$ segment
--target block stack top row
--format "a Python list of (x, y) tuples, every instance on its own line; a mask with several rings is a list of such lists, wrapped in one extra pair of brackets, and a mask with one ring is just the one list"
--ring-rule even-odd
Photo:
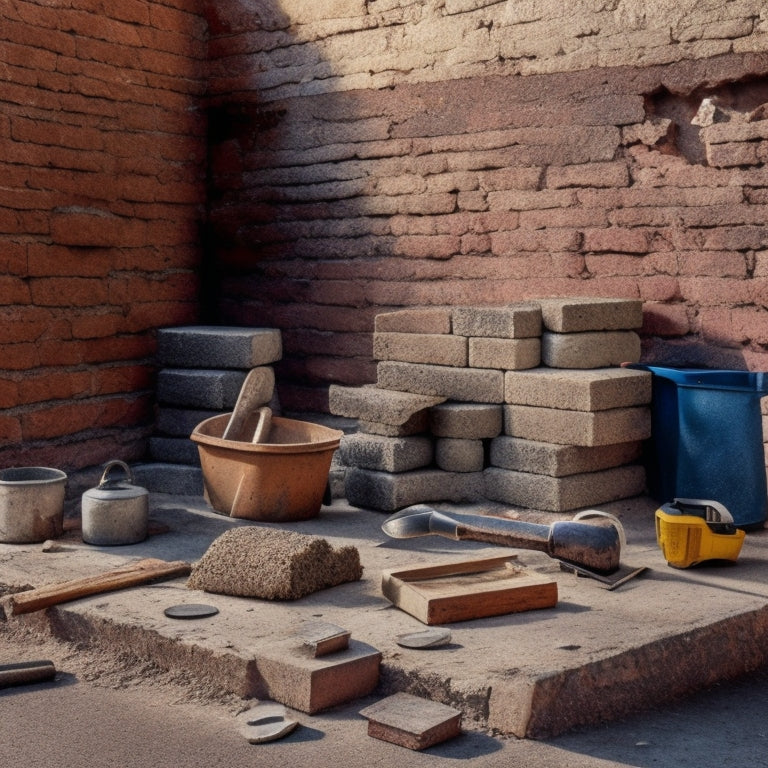
[(506, 402), (504, 372), (544, 367), (573, 370), (601, 369), (640, 360), (640, 339), (636, 331), (642, 324), (642, 301), (629, 299), (569, 298), (565, 299), (544, 299), (498, 307), (447, 307), (402, 310), (378, 315), (374, 320), (373, 357), (378, 361), (377, 382), (379, 388), (442, 396), (452, 400), (474, 402)]

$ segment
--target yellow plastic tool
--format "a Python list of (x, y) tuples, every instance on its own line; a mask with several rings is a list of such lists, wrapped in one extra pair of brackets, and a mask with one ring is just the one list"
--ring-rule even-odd
[(732, 515), (722, 504), (712, 500), (675, 498), (673, 502), (662, 505), (656, 512), (655, 516), (657, 541), (669, 565), (678, 568), (687, 568), (707, 560), (737, 560), (745, 537), (745, 532), (735, 527)]

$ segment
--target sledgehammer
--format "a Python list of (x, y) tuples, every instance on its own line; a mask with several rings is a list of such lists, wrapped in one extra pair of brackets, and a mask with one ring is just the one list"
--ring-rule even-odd
[(621, 543), (619, 531), (614, 524), (603, 525), (574, 521), (559, 521), (546, 525), (489, 516), (440, 512), (424, 504), (419, 504), (404, 509), (388, 518), (382, 525), (382, 530), (392, 538), (409, 538), (427, 535), (437, 535), (457, 540), (465, 539), (480, 541), (507, 547), (541, 551), (554, 558), (586, 570), (606, 574), (615, 572), (620, 566)]

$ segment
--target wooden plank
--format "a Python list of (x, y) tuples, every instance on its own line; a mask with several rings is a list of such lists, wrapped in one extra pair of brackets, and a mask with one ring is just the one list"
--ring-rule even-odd
[(548, 576), (524, 569), (516, 564), (513, 557), (508, 556), (455, 562), (450, 564), (429, 565), (413, 569), (385, 571), (382, 575), (382, 591), (385, 597), (398, 607), (428, 625), (447, 623), (537, 609), (555, 607), (558, 597), (557, 582)]
[(155, 581), (189, 574), (192, 566), (184, 561), (167, 561), (156, 559), (145, 559), (121, 568), (101, 574), (45, 586), (11, 595), (8, 600), (12, 615), (28, 613), (73, 600), (88, 596)]

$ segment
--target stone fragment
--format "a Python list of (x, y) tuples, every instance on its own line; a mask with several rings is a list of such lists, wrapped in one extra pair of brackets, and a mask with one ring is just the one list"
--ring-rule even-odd
[(297, 721), (288, 717), (284, 705), (272, 702), (263, 702), (236, 716), (240, 726), (240, 732), (250, 744), (266, 743), (280, 739), (294, 731), (298, 725)]
[(616, 366), (626, 362), (638, 362), (641, 354), (641, 343), (638, 334), (633, 331), (587, 331), (575, 333), (561, 333), (543, 332), (542, 339), (541, 360), (544, 365), (555, 368), (572, 369), (592, 369)]
[(576, 474), (558, 478), (492, 467), (487, 468), (484, 472), (486, 483), (485, 488), (486, 498), (502, 503), (545, 511), (562, 512), (598, 505), (642, 494), (645, 489), (645, 471), (641, 465), (626, 465), (593, 472)]
[(294, 600), (311, 593), (346, 582), (359, 580), (362, 575), (359, 553), (354, 546), (346, 546), (335, 549), (323, 538), (290, 531), (252, 526), (230, 529), (214, 540), (200, 559), (193, 566), (186, 587), (221, 594), (277, 600)]
[(465, 367), (468, 360), (468, 346), (466, 337), (452, 335), (382, 332), (375, 332), (373, 338), (373, 355), (375, 360), (391, 360), (405, 362)]
[(444, 403), (428, 409), (429, 429), (434, 436), (441, 437), (472, 439), (493, 438), (501, 433), (503, 426), (503, 413), (501, 405), (493, 404), (467, 403)]
[(374, 330), (378, 332), (387, 332), (433, 334), (451, 334), (451, 309), (444, 307), (436, 307), (434, 308), (416, 308), (400, 310), (393, 312), (377, 314), (374, 320)]
[(521, 372), (510, 371), (505, 374), (505, 399), (508, 403), (531, 406), (590, 411), (649, 404), (652, 396), (652, 376), (651, 372), (622, 368), (576, 369), (558, 369), (543, 367)]
[(313, 657), (319, 657), (345, 650), (349, 647), (351, 635), (349, 631), (329, 622), (315, 621), (307, 621), (296, 633), (303, 649), (307, 650)]
[(478, 440), (451, 438), (438, 438), (435, 442), (435, 463), (440, 469), (451, 472), (480, 472), (484, 466), (484, 446), (482, 440)]
[(649, 407), (639, 406), (590, 412), (515, 405), (506, 405), (504, 409), (504, 430), (507, 435), (538, 441), (579, 446), (596, 446), (645, 440), (651, 436), (651, 415)]
[(381, 388), (413, 393), (466, 402), (493, 403), (503, 403), (504, 375), (502, 371), (476, 368), (456, 368), (389, 361), (377, 363), (377, 385)]
[(396, 638), (396, 643), (402, 647), (417, 649), (429, 649), (443, 646), (449, 644), (452, 638), (452, 633), (448, 628), (432, 627), (425, 630), (400, 634)]
[(342, 462), (347, 465), (394, 473), (407, 471), (430, 465), (433, 459), (433, 442), (429, 437), (423, 436), (391, 437), (358, 433), (342, 437), (340, 444), (340, 453)]
[(490, 442), (490, 464), (497, 467), (524, 472), (560, 477), (580, 473), (591, 472), (622, 465), (639, 460), (642, 452), (642, 443), (638, 441), (596, 446), (580, 446), (551, 443), (505, 436), (499, 436)]
[(470, 337), (487, 337), (513, 339), (536, 337), (541, 333), (541, 310), (536, 303), (521, 303), (498, 307), (456, 307), (453, 311), (453, 334)]
[(475, 337), (469, 339), (468, 354), (468, 366), (476, 368), (497, 368), (503, 370), (522, 370), (537, 367), (541, 362), (541, 342), (539, 337), (520, 339), (504, 339)]
[(570, 333), (586, 331), (617, 330), (628, 330), (639, 329), (642, 325), (642, 301), (633, 299), (621, 299), (589, 297), (538, 299), (541, 310), (544, 329), (560, 333)]
[(422, 750), (459, 735), (461, 731), (461, 712), (446, 705), (404, 693), (397, 693), (360, 711), (360, 715), (368, 720), (368, 735), (413, 750)]
[(395, 426), (404, 425), (417, 413), (445, 401), (445, 397), (431, 395), (427, 393), (415, 393), (392, 388), (370, 385), (356, 388), (337, 385), (331, 385), (329, 389), (329, 408), (331, 414), (353, 418), (372, 423), (380, 423)]

